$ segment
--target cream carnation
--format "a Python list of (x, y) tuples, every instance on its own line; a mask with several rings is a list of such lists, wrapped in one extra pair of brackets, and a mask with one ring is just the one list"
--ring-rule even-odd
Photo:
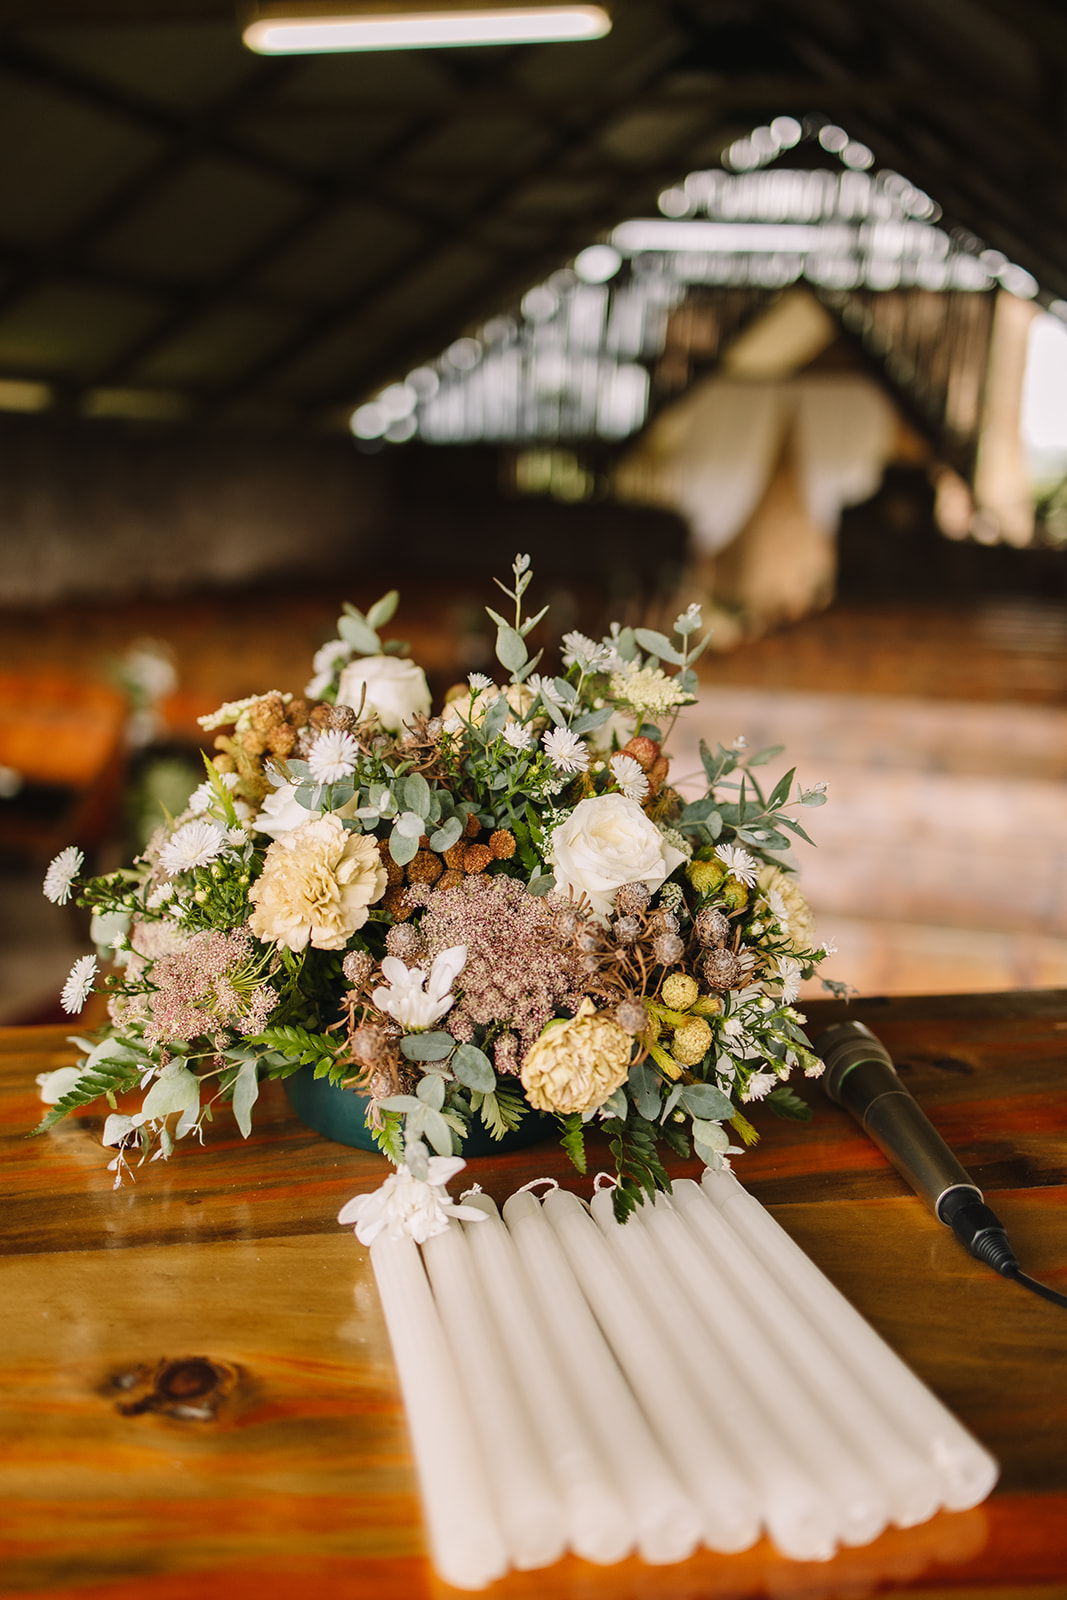
[(561, 1114), (581, 1113), (598, 1107), (627, 1080), (634, 1039), (606, 1013), (597, 1013), (591, 1000), (584, 998), (574, 1018), (549, 1024), (527, 1055), (519, 1073), (529, 1104), (540, 1111)]
[(686, 858), (684, 853), (668, 842), (636, 801), (614, 793), (584, 799), (552, 834), (549, 859), (555, 874), (557, 890), (587, 895), (595, 914), (604, 919), (612, 912), (615, 892), (624, 884), (640, 882), (654, 893)]
[(412, 661), (391, 655), (382, 655), (358, 659), (349, 663), (341, 673), (337, 696), (337, 705), (347, 705), (358, 710), (363, 698), (363, 716), (375, 716), (385, 730), (397, 733), (418, 714), (428, 715), (431, 707), (431, 697), (424, 671)]
[(250, 930), (261, 940), (299, 951), (309, 944), (316, 949), (343, 950), (352, 934), (366, 922), (369, 906), (382, 897), (388, 882), (375, 841), (367, 835), (347, 832), (337, 816), (330, 814), (308, 821), (275, 840), (267, 850), (263, 872), (249, 892), (255, 908), (249, 920)]
[(757, 881), (761, 892), (774, 911), (778, 909), (771, 900), (772, 893), (778, 896), (786, 914), (788, 926), (782, 929), (788, 933), (791, 946), (796, 950), (815, 948), (816, 938), (815, 918), (794, 877), (769, 864), (760, 871)]

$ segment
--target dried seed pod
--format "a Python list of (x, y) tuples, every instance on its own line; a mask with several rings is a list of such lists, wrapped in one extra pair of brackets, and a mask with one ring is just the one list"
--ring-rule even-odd
[(623, 916), (617, 918), (612, 926), (612, 933), (617, 943), (621, 945), (633, 944), (640, 937), (641, 925), (635, 916)]
[(621, 885), (616, 894), (615, 907), (619, 915), (625, 917), (639, 917), (647, 908), (650, 898), (650, 893), (646, 885), (640, 881)]
[(351, 1033), (349, 1042), (352, 1055), (357, 1063), (373, 1071), (379, 1071), (386, 1067), (393, 1050), (393, 1042), (389, 1035), (381, 1028), (369, 1023), (364, 1023)]
[(417, 928), (409, 922), (393, 925), (388, 931), (386, 937), (386, 947), (389, 954), (401, 960), (409, 966), (418, 961), (425, 952), (425, 943)]
[(493, 853), (488, 846), (481, 844), (470, 844), (465, 849), (463, 859), (463, 868), (466, 873), (473, 874), (483, 872), (493, 860)]
[(659, 933), (661, 932), (675, 934), (679, 931), (679, 920), (676, 914), (667, 908), (660, 907), (653, 914), (651, 926), (653, 932)]
[(644, 1032), (648, 1024), (648, 1015), (645, 1005), (638, 998), (632, 997), (619, 1002), (615, 1010), (615, 1020), (624, 1031), (635, 1036)]
[(683, 958), (685, 946), (683, 941), (676, 933), (665, 932), (657, 935), (653, 943), (653, 954), (657, 963), (666, 966), (675, 965)]
[(634, 736), (620, 752), (634, 759), (645, 773), (649, 772), (661, 755), (661, 747), (657, 742), (645, 736)]
[(710, 988), (723, 992), (736, 987), (742, 977), (743, 970), (741, 960), (732, 952), (725, 949), (711, 951), (704, 959), (701, 969)]
[(348, 953), (343, 959), (342, 968), (344, 975), (353, 987), (359, 988), (367, 981), (374, 966), (373, 958), (365, 951), (356, 950)]
[(697, 913), (694, 922), (694, 931), (701, 945), (710, 948), (720, 948), (725, 945), (730, 936), (730, 925), (726, 916), (717, 908), (707, 907)]
[(407, 867), (407, 878), (410, 883), (421, 882), (434, 885), (445, 869), (441, 857), (426, 849), (420, 849)]
[(576, 929), (574, 936), (575, 945), (580, 951), (593, 952), (600, 948), (601, 940), (598, 930), (592, 924), (584, 923)]

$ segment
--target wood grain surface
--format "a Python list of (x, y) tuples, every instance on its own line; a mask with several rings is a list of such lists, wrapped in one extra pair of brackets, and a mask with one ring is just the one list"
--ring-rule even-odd
[[(334, 1219), (343, 1200), (382, 1181), (381, 1159), (344, 1149), (301, 1128), (276, 1085), (265, 1088), (247, 1144), (224, 1113), (198, 1148), (136, 1171), (137, 1183), (114, 1192), (99, 1141), (100, 1119), (83, 1116), (34, 1141), (24, 1137), (39, 1115), (34, 1075), (72, 1059), (62, 1028), (0, 1030), (3, 1366), (0, 1370), (0, 1592), (92, 1600), (286, 1600), (315, 1592), (334, 1600), (444, 1600), (452, 1595), (426, 1563), (403, 1414), (367, 1254)], [(634, 1560), (603, 1570), (569, 1557), (547, 1572), (511, 1575), (490, 1591), (498, 1600), (645, 1600), (856, 1597), (888, 1591), (941, 1600), (1062, 1600), (1067, 1594), (1067, 1315), (975, 1263), (909, 1192), (849, 1119), (806, 1083), (815, 1118), (800, 1127), (762, 1116), (760, 1145), (736, 1163), (748, 1186), (909, 1363), (1002, 1461), (1002, 1483), (984, 1507), (885, 1535), (826, 1564), (786, 1563), (764, 1543), (737, 1557), (702, 1554), (674, 1568), (646, 1568)], [(1067, 993), (873, 1002), (852, 1007), (890, 1047), (907, 1082), (1004, 1220), (1025, 1269), (1067, 1290)], [(471, 1164), (470, 1172), (498, 1200), (535, 1175), (551, 1174), (584, 1194), (590, 1189), (551, 1144)], [(841, 1013), (823, 1004), (808, 1009), (815, 1030)]]

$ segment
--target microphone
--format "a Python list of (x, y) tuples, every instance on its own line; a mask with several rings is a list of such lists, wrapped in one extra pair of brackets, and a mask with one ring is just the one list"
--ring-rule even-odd
[(831, 1100), (848, 1110), (910, 1186), (976, 1258), (1060, 1304), (1067, 1305), (1067, 1299), (1022, 1274), (1002, 1223), (985, 1203), (982, 1192), (949, 1149), (898, 1076), (890, 1054), (869, 1028), (855, 1020), (829, 1026), (812, 1045), (827, 1066), (822, 1085)]

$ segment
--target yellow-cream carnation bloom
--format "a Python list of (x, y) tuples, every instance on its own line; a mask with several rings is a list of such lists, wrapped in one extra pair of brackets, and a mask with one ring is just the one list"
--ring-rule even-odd
[(794, 877), (774, 865), (767, 865), (759, 873), (757, 881), (760, 890), (767, 902), (773, 906), (771, 899), (772, 892), (779, 896), (788, 922), (787, 932), (792, 949), (810, 949), (815, 946), (816, 938), (815, 918)]
[(267, 849), (263, 872), (249, 892), (255, 907), (248, 924), (256, 938), (300, 952), (310, 943), (315, 949), (338, 950), (345, 948), (352, 934), (366, 922), (370, 905), (382, 898), (388, 881), (374, 838), (345, 830), (339, 817), (329, 814), (311, 819), (275, 840)]
[(567, 1114), (595, 1109), (627, 1080), (634, 1039), (606, 1013), (598, 1013), (590, 999), (584, 998), (574, 1018), (550, 1024), (528, 1052), (519, 1074), (528, 1100), (535, 1109), (552, 1113)]

